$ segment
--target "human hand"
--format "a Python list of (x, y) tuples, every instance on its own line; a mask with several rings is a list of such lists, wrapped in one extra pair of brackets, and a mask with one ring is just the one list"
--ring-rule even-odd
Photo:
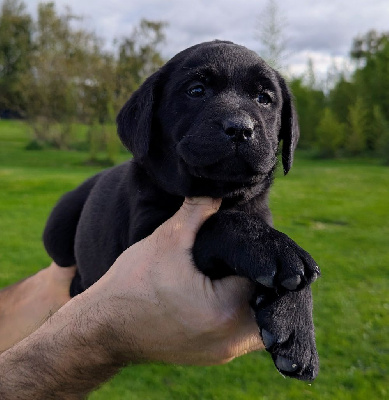
[(225, 363), (250, 351), (263, 348), (253, 314), (248, 304), (253, 288), (245, 278), (228, 277), (218, 281), (212, 281), (197, 270), (192, 262), (191, 251), (197, 231), (204, 220), (217, 211), (220, 201), (204, 198), (186, 199), (180, 210), (147, 238), (127, 249), (101, 279), (84, 292), (70, 300), (37, 330), (0, 356), (0, 397), (5, 399), (22, 398), (81, 398), (118, 371), (126, 363), (156, 361), (171, 363), (205, 365)]
[(198, 229), (207, 218), (219, 209), (221, 201), (207, 198), (186, 199), (181, 208), (173, 217), (158, 228), (152, 235), (129, 248), (120, 256), (108, 272), (85, 293), (93, 301), (99, 304), (99, 309), (103, 310), (106, 321), (104, 331), (107, 336), (107, 348), (114, 347), (114, 352), (121, 355), (124, 361), (159, 361), (171, 363), (205, 365), (225, 363), (236, 357), (251, 351), (263, 348), (253, 314), (249, 306), (249, 299), (254, 289), (247, 279), (239, 277), (228, 277), (221, 280), (212, 281), (197, 270), (192, 261), (191, 251)]
[(77, 267), (62, 268), (52, 262), (50, 266), (41, 270), (34, 275), (0, 291), (0, 352), (10, 347), (24, 338), (34, 331), (45, 322), (48, 317), (54, 313), (68, 301), (70, 300), (69, 289)]

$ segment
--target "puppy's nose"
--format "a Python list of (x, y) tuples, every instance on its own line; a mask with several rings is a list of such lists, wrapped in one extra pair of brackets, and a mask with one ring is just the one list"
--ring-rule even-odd
[(250, 118), (245, 118), (243, 119), (229, 119), (223, 122), (223, 126), (225, 134), (230, 137), (233, 142), (243, 142), (249, 140), (253, 137), (254, 133), (254, 125)]

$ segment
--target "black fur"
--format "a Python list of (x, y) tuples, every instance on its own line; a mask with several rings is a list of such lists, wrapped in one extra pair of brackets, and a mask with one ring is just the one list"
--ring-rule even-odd
[(257, 283), (257, 293), (252, 303), (265, 345), (281, 373), (300, 379), (314, 379), (318, 371), (318, 364), (312, 319), (312, 303), (309, 285), (320, 274), (313, 259), (287, 236), (272, 228), (271, 214), (268, 205), (268, 194), (276, 164), (278, 147), (282, 141), (282, 161), (285, 174), (290, 170), (299, 134), (297, 119), (289, 90), (282, 77), (253, 52), (229, 42), (214, 41), (194, 46), (178, 54), (143, 84), (132, 96), (119, 113), (117, 121), (120, 138), (133, 154), (134, 159), (97, 175), (63, 197), (50, 215), (44, 234), (44, 244), (50, 256), (63, 268), (77, 263), (78, 273), (72, 284), (71, 295), (76, 295), (97, 281), (109, 268), (122, 251), (151, 233), (178, 210), (185, 196), (223, 197), (222, 209), (203, 225), (197, 236), (193, 251), (193, 257), (198, 268), (214, 279), (233, 274), (245, 276)]

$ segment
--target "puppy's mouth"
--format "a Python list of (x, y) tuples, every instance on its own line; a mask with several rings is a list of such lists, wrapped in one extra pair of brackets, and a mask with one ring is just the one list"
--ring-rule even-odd
[(177, 145), (176, 150), (179, 157), (179, 164), (184, 176), (188, 174), (194, 178), (196, 187), (200, 188), (204, 188), (204, 194), (208, 191), (217, 191), (221, 193), (234, 193), (257, 185), (261, 182), (268, 179), (269, 174), (273, 171), (276, 164), (276, 154), (272, 150), (270, 144), (255, 141), (244, 143), (233, 143), (222, 136), (218, 141), (210, 135), (195, 135), (186, 135)]
[(276, 162), (276, 153), (270, 143), (265, 142), (261, 143), (257, 140), (248, 141), (241, 143), (235, 143), (222, 136), (220, 140), (217, 140), (210, 135), (195, 135), (191, 134), (186, 136), (176, 144), (176, 153), (192, 175), (201, 178), (206, 178), (219, 181), (232, 182), (250, 182), (255, 181), (272, 170)]
[(249, 186), (250, 184), (254, 184), (261, 180), (263, 174), (254, 170), (249, 164), (238, 160), (235, 159), (231, 160), (224, 160), (205, 166), (191, 166), (183, 160), (189, 173), (193, 176), (197, 178), (209, 180), (221, 183), (234, 184), (244, 186)]

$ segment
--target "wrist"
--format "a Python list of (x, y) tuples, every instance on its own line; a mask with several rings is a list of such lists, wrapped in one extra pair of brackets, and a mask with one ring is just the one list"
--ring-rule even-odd
[[(122, 356), (121, 339), (115, 330), (116, 328), (112, 323), (115, 317), (112, 315), (112, 311), (104, 296), (91, 290), (87, 291), (75, 297), (69, 305), (72, 309), (69, 308), (69, 314), (65, 318), (72, 317), (74, 322), (73, 326), (69, 327), (69, 335), (74, 341), (73, 345), (76, 352), (83, 352), (85, 358), (80, 361), (85, 362), (87, 369), (101, 368), (108, 369), (116, 369), (122, 367), (127, 360)], [(67, 304), (59, 312), (59, 318), (62, 311), (67, 312)]]
[[(142, 338), (138, 338), (137, 332), (141, 330), (142, 320), (139, 314), (139, 287), (135, 284), (124, 285), (122, 294), (119, 288), (120, 283), (109, 272), (85, 292), (75, 298), (75, 300), (83, 301), (81, 307), (85, 309), (83, 315), (87, 316), (80, 327), (82, 336), (84, 336), (88, 342), (100, 349), (99, 352), (100, 362), (109, 365), (120, 367), (130, 363), (135, 363), (148, 360), (142, 342)], [(144, 309), (140, 313), (145, 314)], [(116, 286), (116, 290), (111, 289)]]

